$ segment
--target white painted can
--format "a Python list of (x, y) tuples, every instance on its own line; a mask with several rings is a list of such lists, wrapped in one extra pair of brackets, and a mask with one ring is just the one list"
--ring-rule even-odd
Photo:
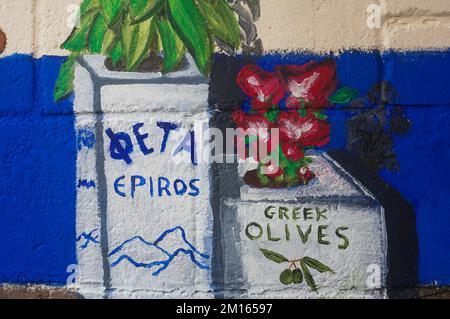
[(84, 56), (76, 67), (74, 106), (78, 144), (77, 171), (77, 241), (78, 274), (77, 285), (82, 295), (95, 298), (151, 298), (212, 297), (211, 281), (212, 219), (210, 200), (209, 164), (199, 153), (205, 151), (197, 149), (207, 137), (201, 134), (209, 124), (208, 107), (208, 79), (199, 73), (190, 57), (186, 58), (185, 68), (165, 76), (159, 73), (130, 73), (109, 71), (105, 66), (103, 56)]
[[(327, 155), (319, 153), (312, 155), (314, 162), (310, 167), (317, 177), (305, 186), (281, 189), (258, 189), (245, 185), (241, 187), (240, 199), (231, 199), (225, 202), (222, 207), (223, 241), (225, 261), (224, 274), (226, 296), (234, 298), (387, 298), (387, 240), (384, 214), (384, 210), (367, 190)], [(261, 249), (277, 253), (291, 261), (299, 260), (306, 256), (319, 261), (334, 271), (321, 273), (313, 268), (308, 267), (318, 288), (314, 293), (304, 280), (302, 284), (282, 284), (279, 275), (290, 266), (292, 271), (295, 267), (286, 262), (277, 263), (265, 257)], [(246, 171), (246, 167), (241, 167), (242, 174)], [(324, 213), (319, 216), (316, 209)], [(302, 267), (297, 261), (296, 267)]]

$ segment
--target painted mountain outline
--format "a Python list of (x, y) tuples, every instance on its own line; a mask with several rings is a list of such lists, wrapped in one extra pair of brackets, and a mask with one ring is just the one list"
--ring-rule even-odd
[[(111, 251), (108, 257), (115, 257), (125, 248), (137, 242), (144, 244), (146, 246), (155, 248), (165, 255), (168, 259), (154, 261), (147, 263), (138, 262), (127, 254), (120, 255), (115, 261), (111, 263), (111, 267), (116, 267), (123, 261), (127, 261), (134, 266), (138, 268), (144, 268), (151, 269), (155, 267), (160, 267), (151, 274), (156, 277), (169, 267), (171, 263), (177, 256), (182, 255), (188, 256), (193, 264), (194, 264), (201, 269), (205, 270), (210, 269), (210, 267), (201, 263), (196, 259), (199, 257), (209, 260), (210, 256), (201, 252), (187, 240), (185, 230), (180, 226), (176, 227), (164, 231), (154, 242), (149, 242), (140, 236), (136, 236), (126, 240)], [(176, 233), (178, 230), (182, 240), (188, 247), (188, 249), (182, 248), (178, 248), (172, 253), (161, 247), (160, 245), (168, 235)]]

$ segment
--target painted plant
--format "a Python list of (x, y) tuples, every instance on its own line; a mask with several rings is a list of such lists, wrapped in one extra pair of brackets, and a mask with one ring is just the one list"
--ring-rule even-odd
[[(237, 83), (250, 99), (250, 109), (240, 110), (233, 113), (232, 118), (237, 126), (247, 131), (250, 136), (246, 142), (249, 147), (254, 147), (254, 143), (266, 143), (269, 157), (279, 154), (279, 165), (269, 169), (269, 173), (262, 173), (261, 169), (248, 172), (244, 178), (246, 183), (258, 187), (268, 187), (272, 188), (291, 187), (307, 183), (314, 178), (314, 174), (309, 169), (312, 159), (306, 155), (306, 150), (324, 146), (330, 142), (330, 126), (327, 120), (327, 115), (323, 112), (333, 103), (348, 103), (358, 92), (349, 88), (343, 88), (336, 92), (338, 84), (335, 60), (329, 59), (319, 63), (314, 61), (301, 65), (289, 65), (276, 67), (275, 72), (268, 72), (255, 65), (249, 65), (243, 68), (237, 77)], [(270, 134), (261, 134), (266, 128), (268, 133), (272, 129), (279, 129), (279, 143), (274, 150)], [(270, 162), (269, 158), (255, 158), (259, 163), (260, 168)]]
[[(207, 75), (210, 73), (215, 45), (233, 51), (239, 48), (241, 44), (241, 32), (240, 21), (245, 21), (238, 17), (244, 14), (242, 5), (238, 3), (230, 3), (226, 0), (84, 0), (81, 5), (80, 12), (80, 23), (72, 32), (66, 41), (62, 44), (62, 48), (71, 51), (69, 58), (62, 66), (55, 88), (55, 100), (59, 100), (71, 94), (73, 90), (74, 68), (75, 57), (85, 54), (101, 54), (108, 57), (108, 66), (114, 70), (127, 71), (135, 71), (144, 67), (147, 71), (161, 71), (165, 73), (175, 71), (179, 68), (186, 51), (191, 54), (200, 72)], [(258, 2), (252, 1), (247, 5), (256, 10), (258, 6)]]

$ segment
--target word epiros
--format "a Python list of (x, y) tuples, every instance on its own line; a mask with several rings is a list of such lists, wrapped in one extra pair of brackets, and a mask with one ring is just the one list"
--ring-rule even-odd
[(247, 238), (253, 241), (260, 240), (265, 240), (273, 242), (284, 241), (298, 240), (305, 244), (314, 241), (321, 245), (331, 245), (337, 238), (337, 247), (343, 250), (348, 248), (350, 244), (349, 240), (345, 233), (350, 229), (345, 226), (339, 227), (332, 229), (325, 223), (328, 219), (326, 214), (329, 210), (316, 207), (317, 208), (303, 207), (297, 207), (290, 209), (286, 207), (278, 207), (270, 206), (265, 209), (264, 213), (267, 223), (250, 222), (245, 228), (245, 234)]
[(145, 193), (152, 197), (165, 197), (178, 196), (180, 197), (185, 196), (196, 197), (200, 195), (200, 179), (193, 179), (186, 181), (179, 179), (175, 179), (171, 180), (165, 177), (149, 177), (148, 179), (139, 175), (134, 175), (129, 178), (121, 176), (114, 180), (114, 192), (121, 197), (125, 198), (129, 196), (133, 198), (140, 193)]

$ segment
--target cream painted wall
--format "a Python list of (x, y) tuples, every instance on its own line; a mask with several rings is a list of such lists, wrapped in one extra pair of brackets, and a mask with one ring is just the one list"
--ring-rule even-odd
[[(257, 25), (266, 50), (301, 50), (322, 51), (339, 50), (352, 48), (365, 49), (377, 48), (384, 49), (392, 48), (401, 50), (446, 48), (450, 47), (450, 0), (444, 0), (275, 0), (261, 0), (262, 16)], [(67, 36), (71, 30), (69, 21), (73, 15), (73, 6), (79, 4), (82, 0), (0, 0), (0, 26), (8, 36), (8, 46), (3, 55), (15, 53), (32, 53), (36, 56), (47, 55), (65, 55), (65, 51), (59, 49), (59, 45)], [(382, 11), (382, 22), (379, 28), (368, 28), (367, 21), (369, 14), (366, 9), (372, 4), (379, 5)]]
[(0, 0), (0, 28), (3, 30), (7, 37), (7, 45), (5, 50), (1, 56), (12, 54), (17, 52), (22, 53), (29, 53), (33, 51), (33, 40), (34, 34), (33, 26), (34, 20), (33, 9), (33, 4), (31, 0)]

